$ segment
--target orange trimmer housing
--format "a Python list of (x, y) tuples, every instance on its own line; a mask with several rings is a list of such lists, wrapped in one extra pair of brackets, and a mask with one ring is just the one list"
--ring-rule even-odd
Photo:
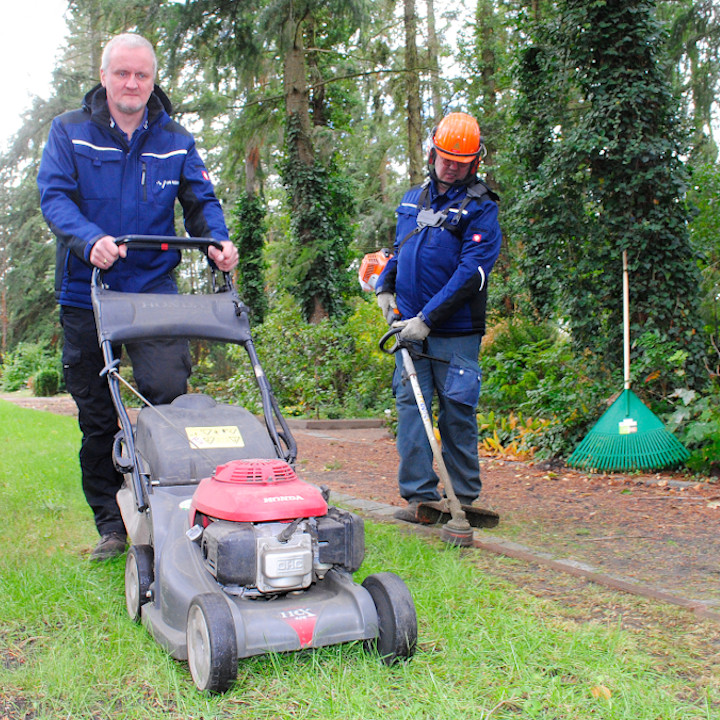
[(366, 254), (363, 258), (359, 270), (359, 280), (362, 290), (368, 292), (374, 292), (378, 278), (384, 269), (392, 255), (389, 249), (384, 248), (376, 252)]

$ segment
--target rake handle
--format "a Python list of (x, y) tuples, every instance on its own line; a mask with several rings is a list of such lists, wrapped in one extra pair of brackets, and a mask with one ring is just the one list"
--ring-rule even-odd
[(629, 391), (630, 385), (630, 325), (629, 302), (629, 288), (628, 265), (627, 250), (623, 250), (622, 256), (623, 262), (623, 320), (624, 342), (624, 388)]

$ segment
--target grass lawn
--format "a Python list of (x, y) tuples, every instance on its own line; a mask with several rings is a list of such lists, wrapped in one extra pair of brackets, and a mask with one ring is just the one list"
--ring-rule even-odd
[[(342, 719), (518, 719), (717, 720), (720, 716), (720, 666), (717, 628), (675, 608), (656, 607), (569, 579), (570, 586), (548, 577), (548, 593), (538, 593), (537, 572), (514, 560), (480, 555), (476, 550), (457, 550), (390, 525), (366, 523), (367, 557), (356, 579), (375, 571), (392, 570), (404, 577), (414, 597), (419, 621), (419, 650), (411, 662), (388, 668), (355, 644), (240, 661), (237, 684), (224, 696), (207, 696), (196, 690), (186, 665), (170, 659), (142, 628), (126, 617), (123, 590), (124, 559), (90, 565), (86, 554), (98, 538), (80, 488), (77, 452), (79, 437), (75, 419), (19, 408), (0, 400), (0, 594), (0, 719), (245, 718), (256, 720), (293, 718)], [(623, 617), (643, 619), (628, 626)]]

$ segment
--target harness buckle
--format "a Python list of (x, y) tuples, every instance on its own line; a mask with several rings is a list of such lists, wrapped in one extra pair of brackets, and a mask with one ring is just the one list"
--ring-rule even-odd
[(444, 223), (447, 217), (447, 213), (435, 211), (429, 208), (422, 208), (417, 216), (417, 226), (421, 229), (425, 227), (439, 227)]

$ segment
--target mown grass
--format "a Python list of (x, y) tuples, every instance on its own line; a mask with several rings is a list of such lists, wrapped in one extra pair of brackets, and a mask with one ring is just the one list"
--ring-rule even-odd
[[(700, 656), (683, 640), (682, 623), (695, 624), (691, 616), (671, 611), (676, 623), (666, 638), (627, 631), (619, 623), (585, 620), (559, 601), (536, 597), (512, 581), (514, 561), (492, 560), (501, 573), (489, 573), (473, 551), (459, 551), (392, 526), (367, 523), (367, 559), (356, 578), (381, 570), (392, 570), (404, 577), (414, 595), (419, 621), (420, 647), (412, 662), (388, 668), (357, 644), (240, 661), (237, 684), (223, 697), (206, 696), (195, 689), (186, 665), (172, 660), (124, 612), (122, 559), (91, 566), (86, 553), (97, 538), (80, 489), (76, 456), (79, 436), (74, 419), (15, 407), (0, 400), (0, 694), (0, 718), (201, 718), (416, 719), (491, 718), (495, 720), (538, 719), (713, 720), (720, 717), (720, 691), (716, 677), (707, 674)], [(602, 592), (592, 602), (604, 602)]]

